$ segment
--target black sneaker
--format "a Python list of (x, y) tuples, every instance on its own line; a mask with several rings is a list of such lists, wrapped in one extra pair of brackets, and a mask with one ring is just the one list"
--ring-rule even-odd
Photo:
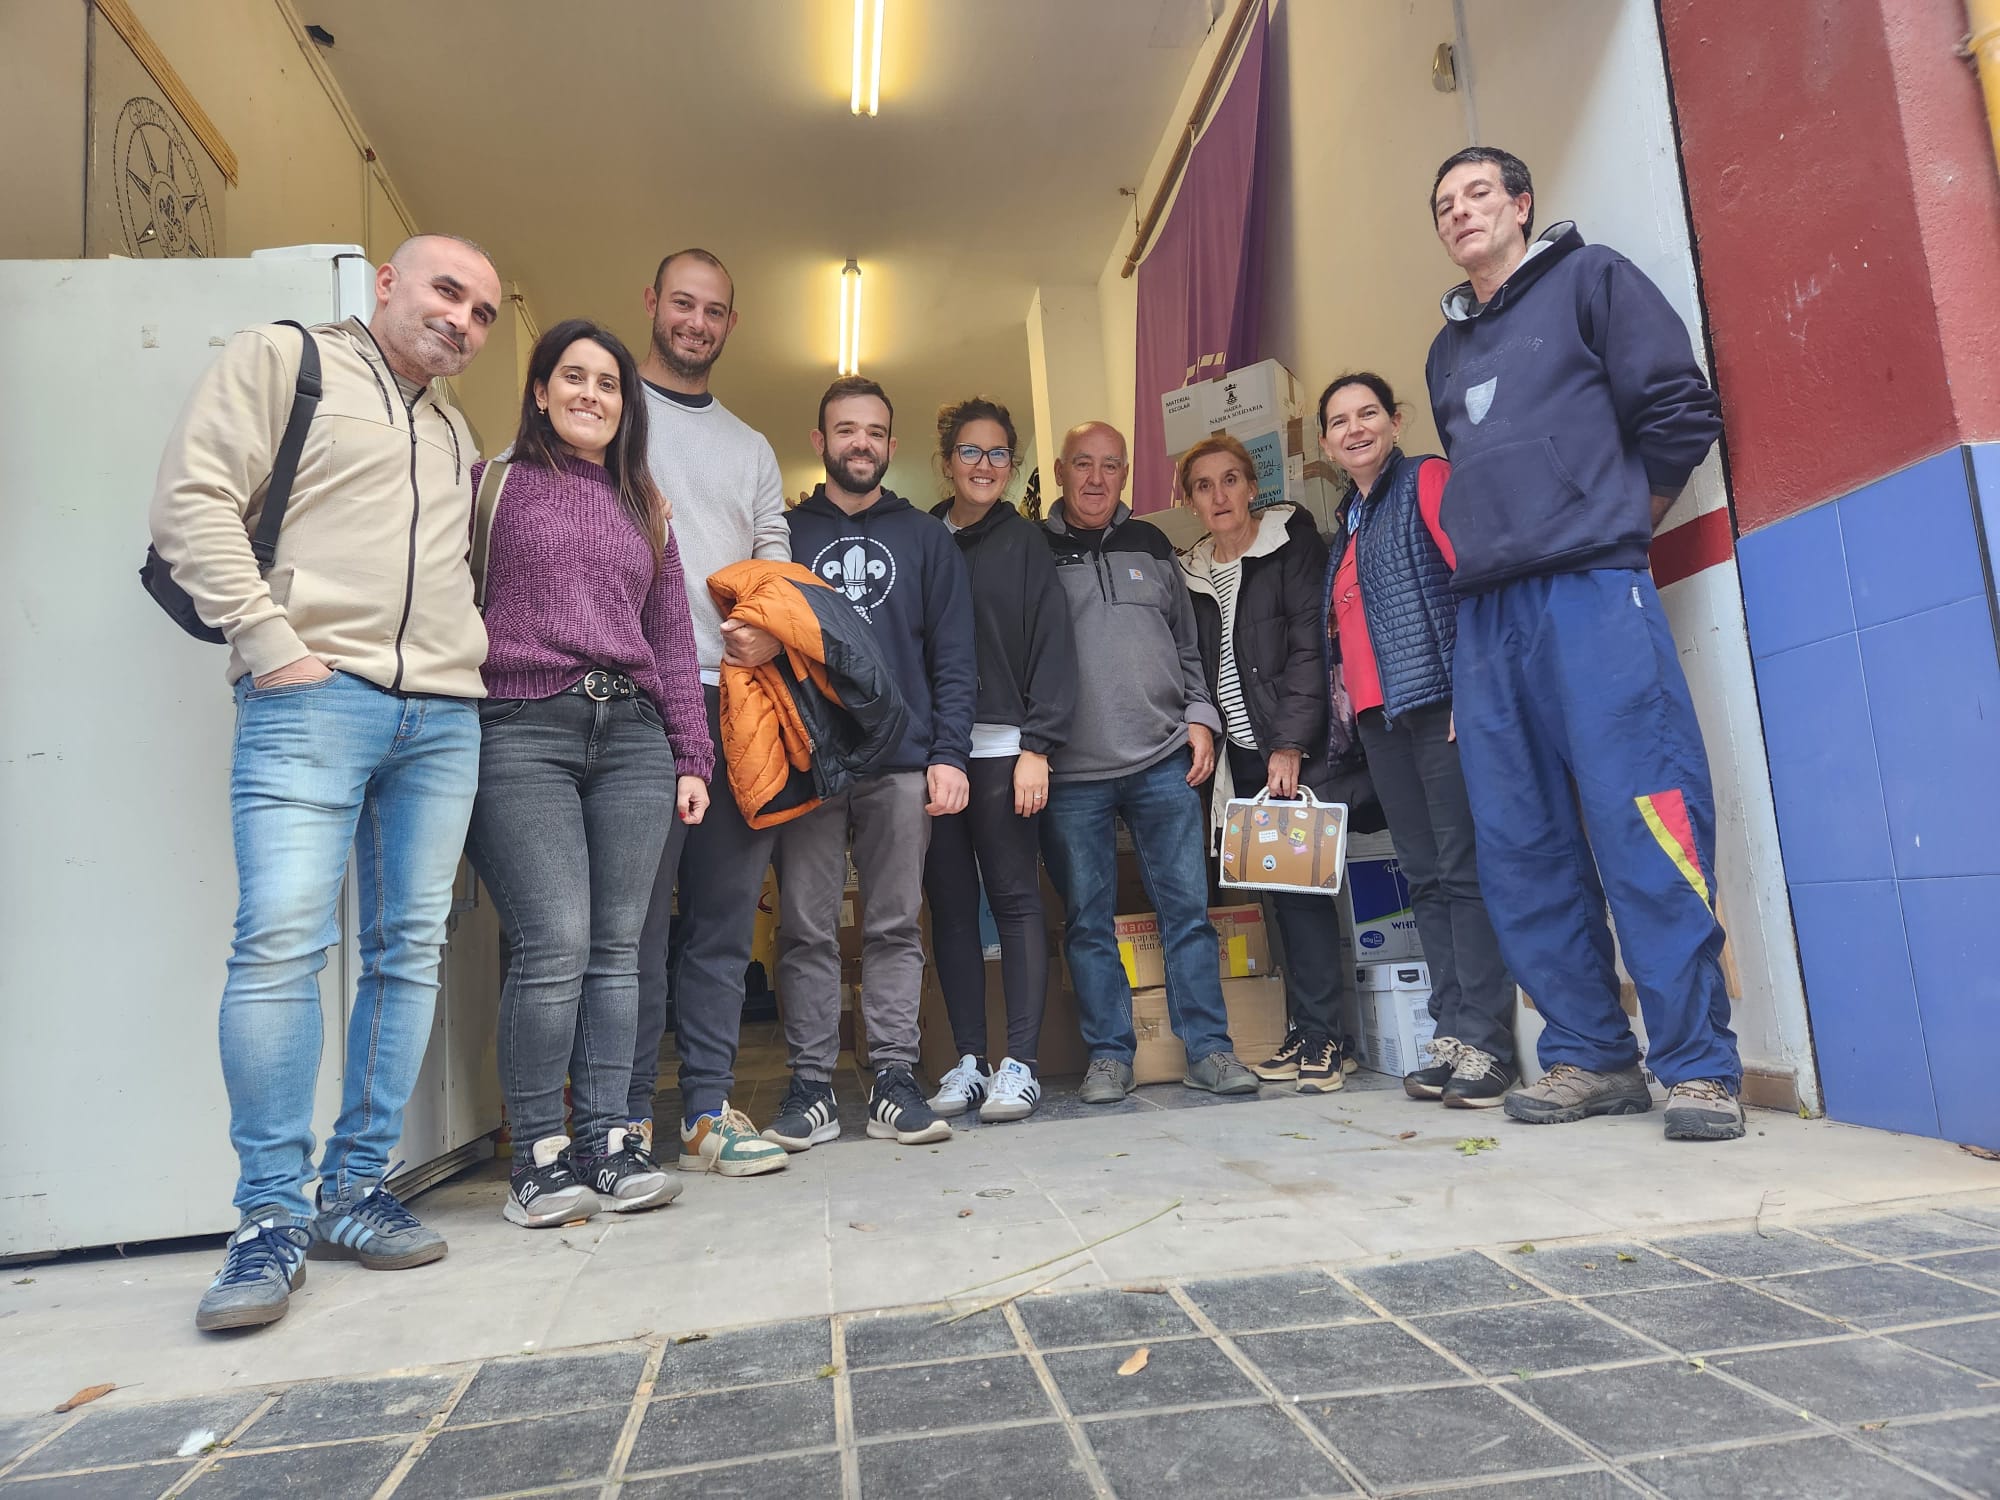
[(1404, 1090), (1409, 1097), (1422, 1100), (1439, 1100), (1452, 1076), (1460, 1043), (1450, 1037), (1437, 1037), (1424, 1046), (1434, 1060), (1431, 1065), (1408, 1073), (1403, 1080)]
[(803, 1152), (817, 1144), (838, 1139), (841, 1129), (831, 1084), (804, 1079), (795, 1075), (773, 1121), (762, 1133), (763, 1138), (781, 1146), (788, 1152)]
[(1449, 1108), (1482, 1108), (1500, 1105), (1508, 1092), (1518, 1080), (1518, 1075), (1491, 1055), (1469, 1045), (1461, 1044), (1457, 1049), (1452, 1072), (1442, 1091), (1442, 1103)]
[(577, 1172), (598, 1197), (601, 1207), (612, 1212), (636, 1212), (670, 1203), (681, 1192), (681, 1184), (655, 1163), (640, 1134), (616, 1127), (608, 1132), (605, 1154), (596, 1156), (580, 1155), (575, 1158)]
[(1279, 1049), (1269, 1059), (1251, 1066), (1251, 1071), (1261, 1080), (1278, 1082), (1295, 1080), (1299, 1075), (1301, 1054), (1307, 1042), (1306, 1035), (1296, 1027), (1290, 1027)]
[(1296, 1072), (1298, 1091), (1303, 1094), (1331, 1093), (1342, 1088), (1345, 1080), (1340, 1049), (1330, 1036), (1317, 1035), (1304, 1038), (1300, 1051)]
[(878, 1069), (870, 1101), (866, 1134), (874, 1139), (893, 1139), (904, 1145), (926, 1144), (947, 1139), (952, 1135), (951, 1125), (930, 1108), (907, 1065), (892, 1065)]
[(529, 1228), (551, 1227), (592, 1217), (601, 1206), (597, 1197), (578, 1175), (571, 1158), (567, 1136), (551, 1136), (535, 1141), (527, 1164), (517, 1165), (510, 1175), (509, 1193), (502, 1214), (510, 1222)]

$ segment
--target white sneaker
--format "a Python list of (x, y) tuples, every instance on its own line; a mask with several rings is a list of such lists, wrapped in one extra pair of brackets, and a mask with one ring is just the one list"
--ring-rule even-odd
[(967, 1054), (962, 1056), (957, 1065), (943, 1076), (938, 1092), (927, 1101), (931, 1110), (940, 1117), (955, 1117), (981, 1104), (992, 1090), (994, 1078), (982, 1069), (976, 1056)]
[(980, 1121), (987, 1123), (1016, 1121), (1027, 1117), (1038, 1105), (1041, 1091), (1037, 1080), (1028, 1066), (1010, 1057), (1005, 1059), (993, 1073), (991, 1093), (979, 1110)]

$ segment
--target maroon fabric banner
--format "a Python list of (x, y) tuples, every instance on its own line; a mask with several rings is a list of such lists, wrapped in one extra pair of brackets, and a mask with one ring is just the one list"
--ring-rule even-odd
[(1259, 3), (1236, 70), (1191, 153), (1178, 192), (1138, 270), (1135, 417), (1131, 505), (1140, 514), (1173, 504), (1173, 478), (1165, 445), (1160, 399), (1168, 392), (1256, 361), (1262, 287), (1268, 7)]

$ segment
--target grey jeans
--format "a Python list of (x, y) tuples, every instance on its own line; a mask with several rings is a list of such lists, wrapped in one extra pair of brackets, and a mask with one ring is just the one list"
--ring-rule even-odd
[(919, 1012), (924, 961), (920, 925), (923, 869), (931, 831), (924, 772), (891, 772), (864, 780), (780, 829), (774, 861), (781, 891), (776, 982), (793, 1072), (803, 1079), (830, 1082), (839, 1054), (840, 968), (838, 922), (850, 840), (863, 905), (862, 1006), (871, 1060), (876, 1067), (899, 1065), (914, 1068), (919, 1057)]

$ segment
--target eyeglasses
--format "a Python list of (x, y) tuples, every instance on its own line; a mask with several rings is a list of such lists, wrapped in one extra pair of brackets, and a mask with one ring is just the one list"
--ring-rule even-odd
[(952, 450), (960, 462), (969, 467), (977, 464), (983, 456), (994, 468), (1010, 467), (1013, 457), (1011, 449), (1003, 446), (985, 450), (973, 444), (958, 444)]

